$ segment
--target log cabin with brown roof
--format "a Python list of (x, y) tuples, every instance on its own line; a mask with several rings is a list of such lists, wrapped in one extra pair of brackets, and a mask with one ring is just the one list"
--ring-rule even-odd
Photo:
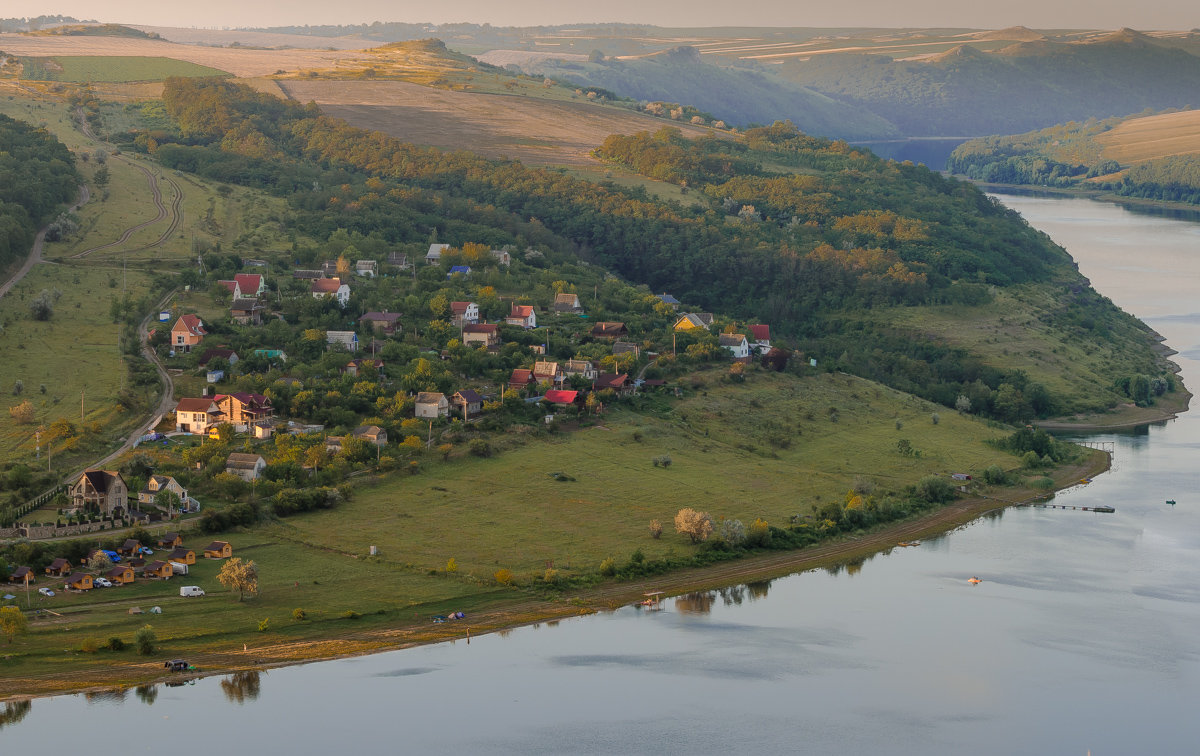
[(222, 541), (215, 541), (204, 547), (204, 557), (207, 559), (222, 559), (232, 557), (232, 547), (230, 543)]

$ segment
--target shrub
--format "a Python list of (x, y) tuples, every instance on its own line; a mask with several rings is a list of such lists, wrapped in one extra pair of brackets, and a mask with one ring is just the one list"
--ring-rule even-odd
[(458, 566), (456, 561), (454, 558), (450, 558), (447, 562), (445, 569), (446, 573), (456, 573), (458, 570)]
[(652, 462), (655, 467), (661, 467), (665, 468), (670, 466), (672, 463), (672, 458), (668, 455), (663, 455), (653, 458)]
[(544, 573), (543, 578), (546, 583), (554, 585), (558, 584), (560, 579), (558, 570), (553, 568), (547, 568)]
[(955, 495), (955, 488), (949, 480), (935, 475), (930, 475), (922, 478), (917, 485), (917, 493), (921, 498), (930, 503), (944, 503), (952, 500)]
[(511, 585), (513, 578), (513, 574), (511, 570), (505, 568), (501, 568), (494, 573), (494, 580), (500, 585)]
[(745, 545), (750, 548), (766, 548), (770, 546), (771, 542), (771, 533), (769, 525), (766, 521), (759, 518), (752, 523), (747, 530), (745, 540)]
[(157, 638), (152, 626), (146, 625), (135, 631), (133, 641), (138, 654), (143, 655), (152, 655), (155, 651), (155, 645)]
[(264, 618), (259, 622), (258, 627), (258, 632), (263, 632), (269, 629), (270, 623), (270, 618)]
[(123, 651), (125, 649), (126, 645), (123, 640), (118, 637), (112, 637), (107, 642), (107, 648), (112, 651), (117, 652)]
[(677, 532), (688, 536), (692, 543), (698, 543), (706, 540), (713, 530), (712, 517), (707, 513), (698, 511), (691, 508), (684, 508), (679, 510), (675, 518), (675, 528)]
[(661, 537), (663, 531), (663, 527), (660, 521), (654, 518), (650, 523), (649, 528), (652, 538), (657, 539)]
[(1036, 488), (1046, 490), (1052, 489), (1054, 485), (1053, 479), (1044, 476), (1032, 481), (1031, 485)]
[(85, 653), (94, 653), (98, 651), (99, 647), (99, 643), (97, 639), (93, 638), (85, 638), (81, 644), (81, 651)]
[(299, 622), (307, 620), (307, 614), (305, 610), (301, 608), (297, 608), (292, 611), (292, 616), (294, 620)]
[(615, 575), (616, 571), (616, 566), (615, 559), (610, 557), (603, 560), (600, 564), (599, 572), (602, 576), (611, 577)]
[(940, 423), (940, 416), (937, 412), (931, 413), (931, 420), (932, 424), (936, 426)]
[(485, 440), (476, 438), (471, 440), (468, 444), (468, 452), (474, 456), (482, 458), (488, 458), (494, 455), (493, 447)]
[(983, 474), (984, 481), (990, 485), (1005, 485), (1009, 483), (1009, 476), (999, 465), (994, 464), (986, 468)]
[(344, 619), (356, 620), (360, 618), (361, 614), (353, 610), (347, 610), (339, 616)]
[(746, 535), (746, 529), (743, 523), (737, 519), (727, 519), (721, 522), (721, 526), (719, 530), (719, 537), (731, 546), (739, 546), (745, 541)]

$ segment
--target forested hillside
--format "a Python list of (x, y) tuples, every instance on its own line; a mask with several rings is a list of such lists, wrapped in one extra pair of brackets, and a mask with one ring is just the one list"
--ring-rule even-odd
[[(1081, 337), (1127, 342), (1127, 362), (1109, 369), (1161, 373), (1142, 326), (1090, 291), (1062, 250), (969, 184), (947, 179), (922, 167), (888, 162), (840, 143), (808, 137), (786, 123), (751, 131), (738, 141), (714, 138), (688, 141), (672, 130), (608, 139), (599, 154), (650, 176), (686, 184), (706, 197), (699, 206), (684, 207), (651, 199), (645, 192), (576, 180), (560, 172), (408, 145), (233, 84), (213, 81), (169, 80), (164, 99), (180, 133), (139, 134), (133, 145), (152, 152), (168, 167), (265, 188), (290, 197), (297, 228), (312, 238), (326, 238), (340, 229), (397, 242), (436, 238), (445, 242), (532, 245), (545, 249), (548, 263), (580, 257), (714, 311), (762, 319), (816, 353), (836, 355), (845, 367), (950, 405), (971, 384), (985, 413), (991, 396), (1003, 386), (1026, 394), (1040, 416), (1073, 408), (1079, 399), (1054, 398), (1027, 377), (948, 345), (902, 329), (843, 325), (842, 314), (868, 308), (987, 304), (992, 286), (1053, 285), (1061, 291), (1055, 311), (1044, 315), (1066, 327), (1087, 312), (1094, 331)], [(1115, 400), (1107, 383), (1086, 400), (1104, 406)]]
[(0, 267), (28, 253), (38, 227), (51, 218), (59, 206), (75, 196), (78, 180), (74, 165), (74, 157), (65, 146), (45, 130), (0, 114)]
[(821, 55), (805, 61), (788, 61), (781, 65), (780, 76), (845, 102), (864, 107), (894, 123), (904, 134), (962, 136), (1020, 132), (1070, 121), (1119, 116), (1144, 110), (1195, 105), (1200, 87), (1200, 57), (1127, 29), (1097, 41), (1082, 43), (1034, 41), (1015, 44), (991, 54), (964, 46), (929, 60), (893, 60), (885, 56), (854, 53)]

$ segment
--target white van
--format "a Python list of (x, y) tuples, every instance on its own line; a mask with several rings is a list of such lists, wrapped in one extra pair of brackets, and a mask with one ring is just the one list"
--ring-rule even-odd
[(192, 585), (190, 586), (182, 586), (180, 589), (180, 597), (189, 597), (204, 596), (206, 592), (198, 586)]

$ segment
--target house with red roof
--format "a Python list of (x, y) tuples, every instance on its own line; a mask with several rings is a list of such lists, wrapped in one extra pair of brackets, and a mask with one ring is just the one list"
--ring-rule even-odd
[(234, 298), (256, 298), (265, 293), (266, 289), (265, 278), (259, 274), (237, 274), (234, 278), (235, 285)]
[(269, 398), (261, 394), (241, 392), (237, 392), (225, 395), (218, 395), (212, 398), (223, 414), (222, 421), (231, 423), (238, 432), (246, 432), (257, 422), (273, 418), (275, 413)]
[(218, 404), (211, 398), (204, 397), (200, 398), (186, 398), (180, 399), (176, 407), (176, 431), (189, 433), (204, 434), (211, 428), (225, 421), (225, 415)]
[(550, 389), (546, 391), (542, 399), (547, 403), (558, 406), (573, 406), (579, 398), (580, 392), (573, 390)]
[(625, 373), (620, 374), (602, 373), (597, 376), (593, 383), (593, 389), (598, 391), (607, 389), (615, 391), (619, 395), (626, 395), (633, 392), (634, 386), (632, 379)]
[(537, 322), (535, 308), (531, 305), (518, 305), (514, 303), (511, 307), (510, 313), (506, 319), (507, 324), (520, 327), (526, 329), (532, 329), (537, 327)]
[(172, 348), (176, 350), (190, 351), (192, 347), (199, 344), (207, 334), (201, 319), (196, 314), (185, 314), (180, 317), (172, 327), (170, 341)]
[(350, 296), (350, 287), (338, 278), (326, 278), (324, 279), (314, 279), (310, 286), (310, 293), (312, 297), (317, 299), (332, 298), (336, 300), (341, 307), (346, 307)]
[(450, 303), (451, 317), (452, 324), (460, 327), (466, 324), (477, 324), (480, 319), (480, 313), (477, 303), (471, 302), (456, 301)]
[(751, 341), (750, 346), (751, 350), (756, 351), (761, 354), (767, 353), (771, 348), (771, 342), (770, 329), (769, 325), (763, 324), (755, 324), (746, 326), (750, 332)]
[(508, 382), (508, 388), (519, 392), (536, 383), (531, 370), (527, 369), (514, 369)]

